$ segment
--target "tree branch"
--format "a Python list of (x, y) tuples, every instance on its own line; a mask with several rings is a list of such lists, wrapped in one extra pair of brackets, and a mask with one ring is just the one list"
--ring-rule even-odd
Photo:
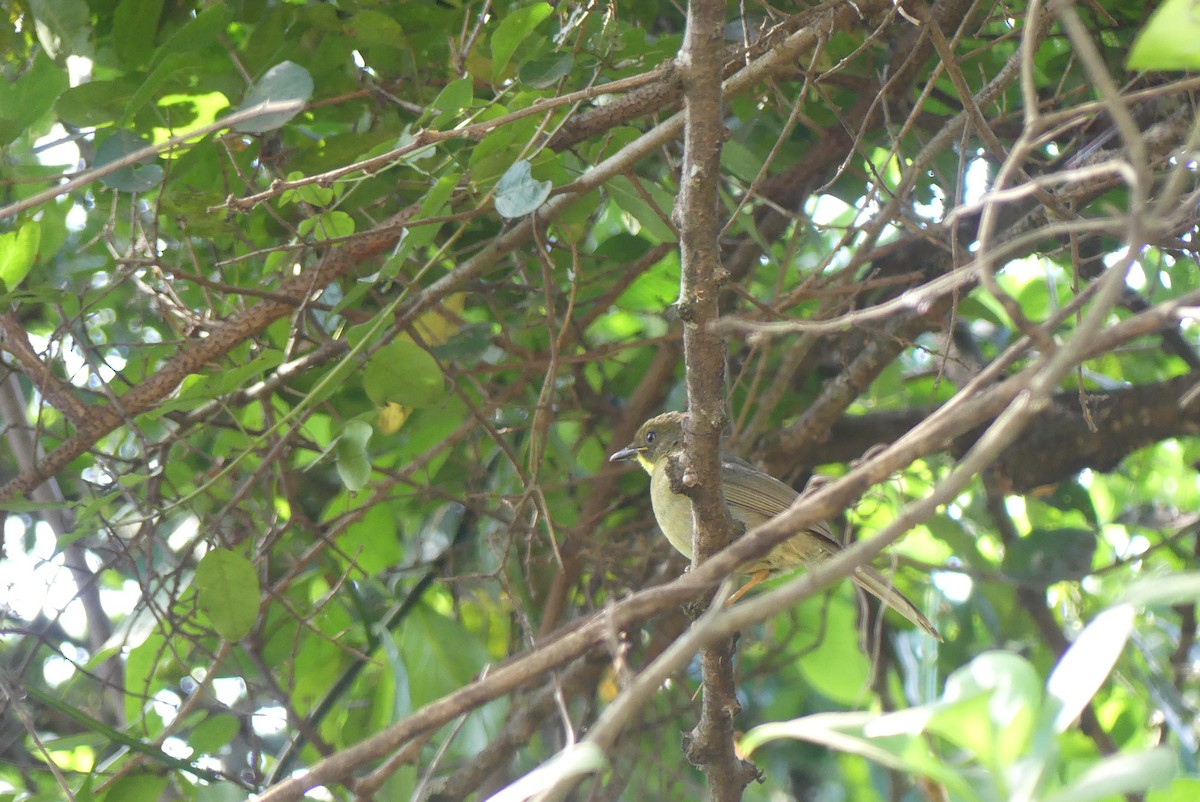
[[(726, 276), (720, 264), (719, 178), (721, 145), (725, 137), (721, 75), (725, 0), (690, 0), (683, 47), (678, 59), (685, 99), (684, 155), (676, 217), (680, 238), (682, 274), (678, 311), (684, 326), (683, 338), (689, 415), (684, 430), (686, 455), (682, 479), (693, 505), (693, 568), (724, 548), (731, 538), (733, 524), (721, 490), (720, 439), (727, 420), (725, 409), (725, 345), (708, 325), (719, 317), (718, 297)], [(733, 674), (733, 640), (708, 645), (700, 651), (704, 690), (700, 721), (685, 739), (685, 753), (691, 763), (704, 769), (714, 802), (740, 801), (744, 787), (759, 775), (753, 765), (741, 759), (734, 750), (733, 719), (739, 710)]]

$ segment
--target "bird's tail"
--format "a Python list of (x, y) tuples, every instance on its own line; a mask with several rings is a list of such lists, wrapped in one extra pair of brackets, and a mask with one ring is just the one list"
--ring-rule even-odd
[(909, 599), (897, 590), (889, 580), (870, 567), (860, 566), (852, 577), (857, 584), (939, 641), (943, 640), (937, 630)]

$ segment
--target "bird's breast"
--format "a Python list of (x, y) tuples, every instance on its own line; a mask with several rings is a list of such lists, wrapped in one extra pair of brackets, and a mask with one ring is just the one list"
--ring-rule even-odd
[[(665, 460), (651, 473), (651, 496), (653, 509), (660, 529), (675, 548), (688, 559), (692, 560), (693, 513), (690, 499), (686, 496), (672, 491)], [(766, 522), (771, 517), (737, 504), (726, 504), (732, 518), (744, 525), (747, 530)]]
[(666, 460), (662, 460), (660, 465), (656, 467), (651, 476), (651, 492), (652, 506), (659, 526), (663, 533), (675, 548), (688, 559), (692, 560), (692, 509), (690, 500), (686, 496), (672, 492), (670, 479), (667, 473)]

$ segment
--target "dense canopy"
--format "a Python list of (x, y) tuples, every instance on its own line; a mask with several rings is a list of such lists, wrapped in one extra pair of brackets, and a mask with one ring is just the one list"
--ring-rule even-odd
[[(489, 0), (201, 3), (154, 0), (31, 0), (4, 5), (0, 25), (0, 408), (6, 448), (0, 449), (0, 799), (198, 800), (464, 800), (1194, 800), (1200, 792), (1196, 616), (1200, 546), (1200, 271), (1197, 267), (1200, 29), (1189, 1), (806, 0), (802, 3)], [(656, 528), (644, 472), (607, 459), (662, 410), (690, 411), (675, 486), (694, 501), (697, 561), (689, 567)], [(849, 548), (834, 561), (767, 584), (727, 608), (724, 576), (789, 535), (822, 519)], [(717, 444), (806, 493), (785, 515), (750, 531), (729, 524), (716, 484)], [(941, 631), (942, 643), (858, 594), (844, 578), (868, 559)]]

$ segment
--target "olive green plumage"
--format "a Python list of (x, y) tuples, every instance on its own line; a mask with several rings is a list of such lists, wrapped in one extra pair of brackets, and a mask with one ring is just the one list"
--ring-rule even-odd
[[(690, 500), (684, 495), (673, 492), (668, 472), (669, 456), (674, 452), (682, 456), (684, 414), (669, 412), (650, 419), (641, 426), (631, 444), (613, 454), (609, 461), (635, 458), (651, 478), (651, 498), (655, 516), (664, 534), (675, 548), (689, 560), (692, 556), (692, 509)], [(721, 451), (722, 490), (731, 515), (749, 530), (775, 517), (789, 508), (799, 496), (794, 489), (727, 452)], [(822, 523), (806, 529), (773, 548), (766, 556), (741, 566), (739, 571), (753, 577), (732, 599), (737, 599), (752, 587), (768, 578), (789, 572), (799, 567), (823, 562), (843, 550), (826, 524)], [(869, 566), (859, 566), (852, 577), (856, 583), (935, 638), (941, 639), (936, 629), (908, 598), (895, 589), (887, 579)]]

